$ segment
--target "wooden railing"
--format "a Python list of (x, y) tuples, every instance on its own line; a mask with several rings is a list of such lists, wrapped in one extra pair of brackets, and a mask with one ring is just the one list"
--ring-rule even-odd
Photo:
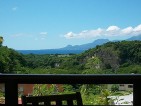
[[(2, 105), (6, 106), (17, 106), (18, 104), (18, 84), (133, 84), (133, 103), (135, 106), (141, 103), (141, 75), (135, 74), (127, 75), (112, 75), (114, 74), (108, 75), (103, 74), (99, 75), (95, 74), (94, 75), (90, 74), (92, 75), (73, 74), (61, 74), (57, 75), (47, 74), (11, 74), (0, 74), (0, 83), (4, 83), (5, 85), (5, 104)], [(0, 104), (1, 105), (3, 104)]]

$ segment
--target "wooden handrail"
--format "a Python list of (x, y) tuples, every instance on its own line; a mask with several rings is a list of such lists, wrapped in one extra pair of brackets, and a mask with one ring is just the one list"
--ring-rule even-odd
[(133, 103), (135, 106), (140, 103), (141, 93), (141, 74), (119, 74), (121, 75), (113, 74), (86, 74), (88, 75), (80, 74), (57, 74), (59, 75), (53, 74), (0, 74), (0, 83), (5, 83), (5, 106), (14, 106), (18, 105), (18, 84), (133, 84)]

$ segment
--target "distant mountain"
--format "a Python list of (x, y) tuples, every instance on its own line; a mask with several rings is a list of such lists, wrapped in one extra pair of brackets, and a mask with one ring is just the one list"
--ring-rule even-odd
[(134, 36), (126, 40), (128, 41), (137, 40), (141, 40), (141, 35), (137, 35), (139, 36)]
[(69, 45), (63, 48), (57, 49), (51, 49), (37, 50), (16, 50), (19, 52), (23, 54), (32, 54), (30, 53), (35, 54), (70, 54), (70, 53), (74, 54), (78, 54), (84, 52), (84, 51), (89, 49), (92, 48), (96, 47), (97, 45), (101, 45), (110, 41), (107, 39), (97, 39), (99, 40), (95, 40), (94, 42), (86, 44), (80, 45), (74, 45), (76, 46)]
[(94, 42), (81, 45), (74, 45), (76, 46), (69, 45), (65, 47), (60, 49), (61, 50), (88, 50), (88, 49), (96, 47), (97, 45), (101, 45), (110, 41), (107, 39), (97, 39), (99, 40), (95, 40)]
[[(98, 39), (94, 41), (95, 42), (80, 45), (76, 45), (72, 46), (73, 45), (67, 45), (66, 47), (57, 49), (51, 49), (37, 50), (16, 50), (19, 52), (25, 54), (32, 54), (30, 53), (37, 54), (70, 54), (70, 53), (74, 54), (78, 54), (84, 52), (86, 50), (91, 49), (89, 48), (94, 48), (98, 45), (104, 45), (102, 44), (106, 43), (110, 41), (107, 39)], [(141, 40), (141, 35), (137, 35), (139, 36), (134, 36), (128, 39), (126, 39), (127, 41), (140, 40)], [(120, 41), (118, 40), (114, 40), (113, 42)]]

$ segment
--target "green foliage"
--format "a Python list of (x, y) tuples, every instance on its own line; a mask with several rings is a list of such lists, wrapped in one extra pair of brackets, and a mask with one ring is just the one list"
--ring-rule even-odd
[(126, 74), (124, 73), (129, 74), (141, 74), (141, 66), (140, 65), (132, 64), (134, 65), (130, 65), (126, 67), (124, 66), (125, 67), (121, 67), (117, 70), (117, 74)]
[(104, 74), (104, 71), (100, 69), (86, 69), (82, 71), (82, 74)]
[(5, 97), (5, 93), (0, 89), (0, 97)]
[(141, 41), (122, 41), (119, 46), (120, 53), (121, 63), (125, 63), (126, 62), (131, 63), (135, 63), (140, 64), (141, 60), (141, 47), (140, 49), (141, 45)]
[(33, 93), (31, 93), (35, 96), (42, 96), (46, 95), (57, 94), (58, 93), (56, 84), (48, 84), (50, 85), (46, 84), (35, 84), (33, 89)]
[(100, 101), (101, 101), (101, 103), (105, 105), (109, 105), (110, 103), (109, 98), (108, 100), (108, 96), (112, 95), (111, 94), (111, 93), (112, 92), (107, 89), (103, 89), (101, 93), (101, 97), (102, 97)]
[[(124, 73), (129, 73), (130, 69), (127, 70), (127, 68), (131, 66), (132, 65), (141, 65), (141, 41), (122, 41), (120, 42), (109, 42), (105, 44), (89, 50), (81, 54), (82, 57), (83, 55), (83, 60), (85, 60), (86, 64), (86, 68), (90, 67), (89, 65), (91, 64), (91, 67), (95, 67), (94, 66), (93, 62), (91, 58), (91, 57), (95, 57), (95, 56), (99, 58), (101, 62), (100, 67), (103, 71), (103, 73), (108, 73), (104, 71), (108, 70), (111, 74), (111, 70), (112, 71), (113, 71), (112, 73), (121, 73), (119, 72), (126, 74)], [(132, 72), (136, 73), (140, 73), (138, 69), (139, 69), (139, 67), (132, 70), (134, 71)], [(124, 68), (124, 71), (121, 70)], [(125, 68), (126, 67), (126, 70)]]
[(67, 84), (63, 84), (63, 92), (61, 93), (66, 94), (67, 94), (75, 92), (75, 90), (72, 85)]
[(3, 41), (3, 37), (1, 35), (0, 37), (0, 48), (2, 45)]
[(15, 72), (23, 70), (22, 67), (24, 67), (25, 63), (25, 61), (21, 54), (18, 53), (12, 49), (10, 49), (6, 47), (2, 47), (4, 46), (0, 47), (0, 72), (3, 73), (17, 73)]
[(43, 68), (55, 68), (59, 66), (61, 62), (63, 57), (58, 57), (58, 55), (42, 55), (28, 54), (29, 55), (24, 55), (24, 57), (27, 63), (27, 66), (30, 68), (40, 68), (38, 67)]
[(90, 58), (86, 61), (85, 67), (88, 69), (99, 69), (100, 67), (101, 61), (98, 57), (94, 56)]
[(108, 99), (108, 95), (109, 97), (111, 95), (111, 91), (107, 89), (106, 85), (100, 85), (102, 84), (97, 85), (91, 84), (85, 84), (81, 86), (81, 91), (80, 89), (81, 93), (81, 94), (84, 105), (109, 105), (111, 101)]
[(115, 91), (117, 92), (112, 92), (111, 96), (112, 95), (117, 96), (121, 96), (128, 95), (132, 93), (131, 91)]
[[(48, 68), (50, 69), (46, 68), (36, 68), (34, 69), (30, 68), (26, 68), (26, 71), (24, 71), (30, 74), (63, 74), (61, 73), (66, 74), (72, 74), (70, 73), (73, 71), (64, 69), (54, 68)], [(23, 72), (23, 71), (22, 70), (22, 72)]]
[(119, 91), (119, 85), (117, 84), (113, 84), (111, 87), (111, 91), (114, 92)]
[(83, 84), (80, 89), (81, 89), (82, 96), (83, 95), (88, 95), (92, 93), (92, 94), (96, 95), (100, 93), (102, 88), (102, 85), (88, 84)]

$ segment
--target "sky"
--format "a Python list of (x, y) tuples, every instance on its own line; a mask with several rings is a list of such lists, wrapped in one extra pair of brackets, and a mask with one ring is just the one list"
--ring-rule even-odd
[(0, 0), (0, 36), (3, 36), (4, 40), (3, 45), (18, 50), (29, 50), (52, 49), (61, 48), (70, 45), (79, 45), (93, 42), (97, 39), (121, 40), (129, 38), (133, 36), (141, 35), (141, 12), (140, 14), (141, 8), (141, 0)]

